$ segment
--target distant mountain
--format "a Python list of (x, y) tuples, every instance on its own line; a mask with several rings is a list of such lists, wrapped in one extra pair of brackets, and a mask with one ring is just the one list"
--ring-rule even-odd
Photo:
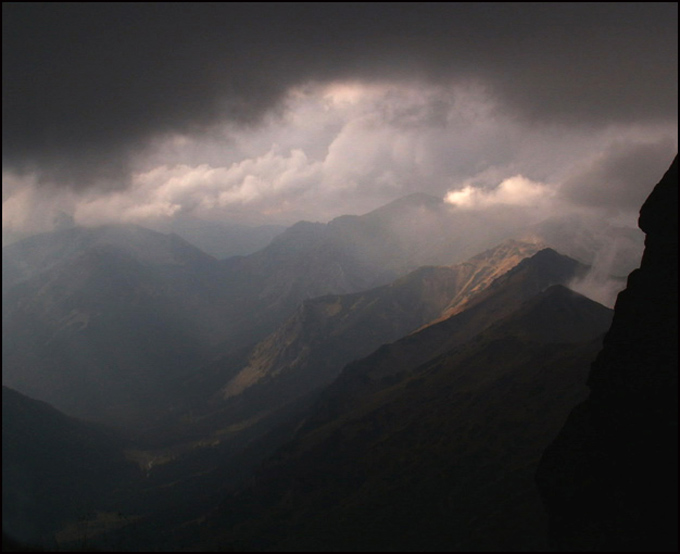
[[(401, 372), (378, 369), (379, 354), (348, 366), (339, 379), (324, 393), (294, 437), (262, 466), (252, 484), (225, 500), (221, 515), (212, 519), (213, 544), (276, 551), (540, 551), (545, 548), (545, 520), (532, 477), (542, 451), (556, 433), (567, 411), (585, 395), (585, 374), (610, 323), (612, 311), (558, 285), (538, 293), (466, 341), (446, 349), (423, 365), (411, 364)], [(401, 350), (434, 350), (427, 329), (411, 336)]]
[(408, 221), (414, 219), (424, 224), (439, 212), (441, 202), (434, 198), (427, 202), (419, 195), (403, 199), (363, 216), (342, 216), (326, 224), (306, 222), (299, 222), (274, 239), (268, 247), (244, 259), (237, 266), (239, 271), (257, 280), (261, 298), (273, 308), (284, 306), (294, 309), (304, 300), (328, 294), (343, 294), (356, 292), (385, 284), (425, 263), (420, 254), (414, 254), (414, 243), (427, 242), (430, 237), (407, 227)]
[(174, 218), (166, 227), (159, 230), (168, 233), (173, 233), (218, 259), (224, 259), (235, 256), (243, 256), (251, 254), (265, 248), (271, 241), (275, 237), (282, 233), (286, 228), (285, 226), (273, 225), (249, 226), (245, 225), (221, 223), (185, 218)]
[(3, 248), (3, 277), (7, 261), (8, 274), (3, 294), (3, 383), (42, 400), (48, 401), (70, 414), (127, 425), (151, 418), (161, 405), (170, 407), (177, 392), (174, 380), (205, 359), (207, 348), (227, 333), (223, 317), (225, 300), (219, 278), (222, 271), (218, 261), (176, 237), (134, 227), (106, 227), (98, 229), (73, 229), (28, 239)]
[(7, 288), (57, 266), (73, 261), (79, 256), (94, 249), (113, 249), (150, 264), (166, 267), (174, 267), (192, 265), (207, 266), (215, 263), (214, 259), (175, 235), (166, 235), (137, 226), (125, 226), (119, 225), (94, 228), (75, 227), (33, 236), (5, 247), (2, 251), (2, 265), (3, 293)]
[(402, 198), (369, 213), (359, 216), (341, 216), (326, 224), (306, 222), (297, 223), (278, 236), (264, 249), (247, 257), (228, 260), (228, 275), (223, 283), (233, 291), (240, 322), (235, 327), (230, 346), (232, 350), (246, 345), (253, 336), (260, 338), (274, 331), (281, 322), (281, 315), (290, 316), (303, 301), (331, 294), (349, 294), (385, 285), (424, 265), (449, 265), (461, 262), (507, 239), (508, 227), (496, 228), (478, 214), (471, 212), (455, 212), (439, 198), (419, 193)]
[(356, 245), (357, 253), (370, 252), (371, 259), (380, 261), (381, 265), (401, 274), (424, 265), (449, 265), (463, 261), (506, 240), (510, 234), (507, 228), (496, 228), (479, 213), (454, 210), (440, 198), (421, 193), (416, 193), (396, 200), (363, 216), (343, 216), (330, 222), (329, 227), (335, 235), (343, 237), (345, 242)]
[(640, 268), (629, 275), (627, 288), (618, 295), (612, 326), (592, 367), (588, 381), (590, 396), (574, 409), (555, 441), (546, 449), (536, 477), (550, 517), (551, 546), (558, 551), (655, 552), (678, 552), (678, 162), (677, 158), (643, 205), (640, 213), (639, 226), (646, 234), (645, 249)]
[(96, 510), (112, 510), (114, 489), (136, 477), (137, 469), (125, 460), (123, 452), (124, 442), (110, 432), (66, 416), (45, 403), (34, 400), (3, 386), (2, 391), (2, 493), (3, 531), (15, 539), (52, 546), (55, 534), (65, 523), (87, 517)]

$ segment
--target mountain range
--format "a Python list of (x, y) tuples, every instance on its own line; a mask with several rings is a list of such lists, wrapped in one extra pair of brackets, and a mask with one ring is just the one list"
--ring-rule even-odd
[(263, 464), (251, 485), (230, 495), (212, 524), (222, 530), (217, 544), (250, 545), (262, 550), (305, 551), (323, 550), (340, 551), (497, 551), (507, 548), (539, 551), (545, 547), (544, 520), (533, 476), (542, 452), (573, 405), (585, 396), (585, 374), (611, 321), (611, 311), (557, 284), (523, 303), (511, 313), (456, 347), (440, 336), (440, 353), (421, 364), (422, 352), (432, 352), (433, 342), (426, 330), (411, 336), (401, 346), (400, 359), (411, 363), (385, 367), (383, 358), (375, 355), (347, 367), (299, 425), (296, 435)]
[[(280, 233), (258, 252), (218, 259), (175, 235), (129, 226), (69, 228), (19, 241), (3, 248), (3, 382), (8, 400), (7, 465), (8, 493), (3, 495), (3, 525), (11, 537), (48, 544), (50, 534), (66, 549), (84, 540), (104, 548), (295, 550), (541, 550), (547, 547), (547, 522), (533, 479), (540, 457), (572, 408), (587, 396), (586, 375), (612, 319), (612, 311), (564, 287), (586, 282), (594, 273), (598, 249), (612, 237), (626, 237), (619, 252), (635, 249), (635, 237), (614, 229), (598, 244), (594, 227), (561, 241), (581, 262), (547, 247), (554, 224), (518, 229), (513, 240), (472, 213), (456, 214), (441, 200), (418, 193), (361, 216), (342, 216), (327, 224), (301, 222)], [(35, 453), (55, 450), (62, 441), (64, 458), (31, 460)], [(75, 457), (86, 465), (65, 477)], [(23, 395), (52, 403), (60, 411)]]
[[(440, 222), (462, 225), (439, 199), (420, 194), (409, 196), (363, 216), (345, 216), (324, 224), (300, 222), (274, 239), (268, 247), (248, 256), (218, 260), (174, 235), (166, 235), (138, 227), (69, 228), (26, 239), (3, 248), (3, 382), (28, 395), (49, 402), (69, 414), (132, 429), (174, 412), (183, 398), (183, 384), (213, 359), (235, 357), (273, 332), (307, 300), (330, 294), (351, 294), (387, 284), (424, 263), (450, 264), (472, 247), (454, 234), (450, 240), (442, 240)], [(406, 322), (395, 333), (412, 331)], [(398, 337), (394, 334), (376, 340), (388, 341)], [(413, 324), (427, 324), (425, 316)]]
[[(217, 389), (210, 407), (220, 406), (219, 414), (222, 419), (228, 412), (230, 421), (244, 421), (254, 418), (279, 416), (282, 408), (332, 382), (346, 363), (367, 355), (383, 344), (393, 341), (434, 321), (491, 284), (494, 279), (539, 249), (540, 245), (510, 240), (463, 263), (452, 266), (424, 266), (389, 284), (362, 292), (343, 295), (328, 295), (304, 301), (291, 317), (279, 326), (277, 330), (250, 349), (248, 354), (240, 359), (222, 358), (211, 364), (212, 373), (210, 381), (200, 383), (199, 402), (211, 394), (210, 389)], [(574, 277), (575, 272), (566, 272), (558, 277), (560, 282), (566, 282)], [(197, 386), (198, 378), (186, 387)], [(203, 411), (198, 405), (193, 408), (199, 413)]]

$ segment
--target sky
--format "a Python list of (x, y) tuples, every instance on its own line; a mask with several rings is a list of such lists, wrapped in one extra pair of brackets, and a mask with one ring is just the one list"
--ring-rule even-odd
[(529, 219), (581, 212), (617, 224), (634, 225), (642, 202), (670, 164), (677, 150), (677, 3), (142, 3), (7, 3), (3, 5), (3, 244), (31, 233), (49, 231), (67, 216), (79, 224), (134, 223), (156, 227), (176, 218), (196, 218), (228, 223), (289, 225), (299, 220), (326, 221), (343, 214), (361, 214), (415, 191), (445, 198), (453, 210), (502, 211), (506, 205)]

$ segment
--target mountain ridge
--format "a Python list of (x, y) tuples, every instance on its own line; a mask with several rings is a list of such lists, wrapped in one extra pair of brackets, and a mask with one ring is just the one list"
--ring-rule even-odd
[[(344, 344), (353, 354), (341, 356), (339, 351), (331, 356), (334, 360), (340, 356), (339, 366), (351, 360), (348, 356), (361, 356), (362, 350), (354, 350), (364, 337), (377, 336), (362, 349), (365, 354), (382, 343), (400, 337), (437, 318), (442, 312), (490, 284), (493, 279), (539, 248), (531, 244), (508, 241), (462, 264), (448, 267), (423, 267), (383, 287), (347, 296), (331, 295), (305, 301), (285, 326), (294, 327), (290, 332), (281, 328), (280, 335), (273, 335), (264, 341), (284, 344), (288, 352), (295, 342), (283, 335), (306, 333), (323, 333), (339, 345)], [(225, 387), (225, 397), (237, 394), (257, 380), (254, 375), (242, 377), (239, 383), (233, 381)], [(249, 364), (254, 370), (263, 371), (265, 362), (254, 359)], [(378, 329), (391, 326), (395, 327), (394, 332), (379, 334)], [(490, 257), (496, 260), (495, 267), (489, 268), (494, 264), (478, 263), (478, 259), (487, 262)], [(275, 354), (266, 354), (265, 343), (260, 343), (261, 354), (270, 357)], [(292, 330), (303, 324), (308, 331)], [(359, 332), (356, 328), (362, 320), (366, 321)], [(296, 356), (307, 356), (303, 350)], [(351, 336), (345, 336), (347, 332), (351, 332)]]
[[(565, 413), (585, 395), (585, 373), (611, 318), (610, 310), (558, 285), (534, 296), (513, 313), (459, 347), (445, 352), (396, 379), (382, 379), (373, 386), (361, 379), (348, 389), (338, 381), (322, 397), (292, 439), (263, 464), (251, 485), (227, 497), (221, 517), (212, 522), (219, 529), (234, 516), (232, 532), (217, 531), (218, 541), (265, 550), (308, 551), (316, 549), (351, 551), (386, 551), (499, 550), (504, 546), (540, 551), (544, 544), (540, 503), (531, 478), (541, 452), (561, 424)], [(572, 306), (568, 329), (545, 341), (545, 322), (560, 305)], [(369, 387), (352, 402), (333, 399), (334, 395), (357, 395), (357, 387)], [(543, 411), (542, 418), (527, 420), (528, 413)], [(500, 507), (494, 515), (488, 512), (489, 501)], [(587, 328), (583, 324), (585, 313), (594, 316)], [(342, 408), (328, 410), (329, 401)], [(576, 327), (582, 333), (576, 338), (572, 334)], [(506, 476), (505, 464), (514, 469)]]

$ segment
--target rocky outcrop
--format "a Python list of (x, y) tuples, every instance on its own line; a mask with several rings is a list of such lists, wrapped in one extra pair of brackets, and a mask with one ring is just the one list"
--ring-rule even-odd
[(589, 398), (573, 410), (561, 432), (544, 454), (536, 477), (550, 518), (552, 547), (559, 551), (677, 551), (678, 491), (677, 377), (678, 367), (678, 171), (677, 158), (641, 208), (639, 226), (646, 233), (645, 250), (640, 268), (629, 274), (627, 288), (618, 295), (612, 326), (605, 339), (603, 349), (592, 366), (588, 384), (591, 389)]

